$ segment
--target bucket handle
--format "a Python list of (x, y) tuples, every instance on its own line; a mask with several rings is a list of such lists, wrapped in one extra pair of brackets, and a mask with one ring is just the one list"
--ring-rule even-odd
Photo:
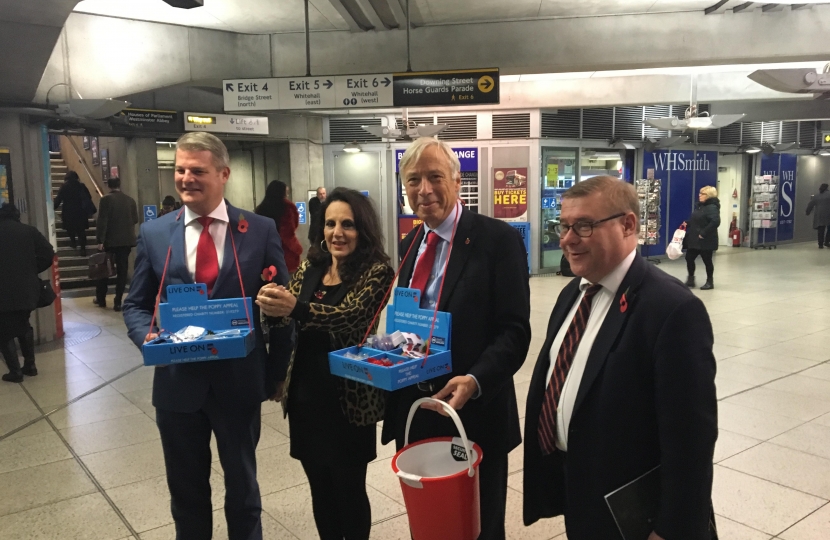
[(446, 402), (429, 397), (425, 397), (415, 401), (411, 406), (406, 423), (405, 438), (404, 446), (409, 445), (409, 435), (411, 423), (415, 413), (419, 409), (421, 404), (426, 403), (435, 403), (441, 405), (445, 411), (452, 419), (461, 437), (466, 452), (468, 465), (468, 476), (472, 478), (475, 474), (470, 444), (463, 425), (456, 411)]

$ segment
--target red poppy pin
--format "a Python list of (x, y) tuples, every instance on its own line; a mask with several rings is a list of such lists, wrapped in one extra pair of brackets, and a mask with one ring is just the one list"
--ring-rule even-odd
[(625, 292), (622, 295), (620, 299), (620, 312), (624, 314), (627, 310), (628, 306), (627, 294), (629, 291), (628, 287)]
[(240, 214), (239, 220), (238, 223), (238, 231), (243, 234), (247, 232), (248, 228), (248, 223), (243, 214)]
[(272, 265), (262, 270), (261, 276), (264, 282), (270, 282), (277, 276), (277, 271), (274, 265)]

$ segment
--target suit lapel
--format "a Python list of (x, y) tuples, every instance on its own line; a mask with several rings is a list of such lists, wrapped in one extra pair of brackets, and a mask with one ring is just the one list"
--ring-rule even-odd
[(224, 248), (223, 263), (213, 289), (215, 294), (225, 284), (227, 280), (236, 278), (236, 266), (237, 262), (235, 258), (233, 246), (235, 241), (236, 247), (236, 253), (241, 252), (247, 234), (243, 233), (238, 230), (240, 216), (246, 213), (227, 204), (227, 209), (229, 221), (227, 228)]
[[(573, 415), (576, 414), (605, 363), (610, 352), (627, 318), (636, 306), (634, 306), (637, 291), (645, 274), (648, 263), (640, 255), (636, 254), (630, 269), (623, 280), (611, 305), (591, 349), (579, 388), (573, 410)], [(621, 300), (624, 293), (626, 295), (627, 307), (624, 312), (621, 306)]]
[(472, 225), (473, 217), (471, 213), (462, 207), (461, 214), (455, 235), (443, 285), (443, 289), (439, 303), (439, 310), (446, 311), (448, 302), (455, 288), (456, 283), (461, 276), (463, 270), (476, 239), (475, 230)]
[(309, 265), (305, 271), (299, 295), (297, 300), (304, 302), (308, 302), (311, 300), (315, 287), (321, 280), (327, 270), (326, 267)]
[[(406, 288), (409, 284), (414, 270), (414, 264), (417, 258), (418, 250), (424, 236), (424, 227), (419, 225), (418, 232), (414, 235), (408, 257), (403, 261), (400, 272), (397, 286)], [(406, 251), (402, 254), (405, 255)]]

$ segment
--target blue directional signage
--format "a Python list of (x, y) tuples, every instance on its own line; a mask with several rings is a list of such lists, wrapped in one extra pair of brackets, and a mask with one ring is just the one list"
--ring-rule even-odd
[(556, 200), (555, 197), (546, 197), (542, 198), (542, 209), (548, 209), (555, 208), (556, 204)]
[(143, 215), (144, 217), (143, 221), (146, 222), (157, 218), (158, 216), (157, 205), (144, 205), (143, 209)]
[(360, 193), (364, 195), (364, 196), (368, 198), (370, 195), (368, 190), (361, 190)]
[(295, 202), (296, 207), (299, 215), (299, 224), (307, 224), (307, 206), (305, 202)]

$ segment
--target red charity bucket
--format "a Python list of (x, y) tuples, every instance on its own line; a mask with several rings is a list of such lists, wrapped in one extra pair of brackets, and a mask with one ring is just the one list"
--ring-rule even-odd
[[(483, 455), (481, 448), (467, 439), (466, 433), (458, 415), (446, 402), (429, 398), (422, 398), (414, 402), (408, 414), (405, 435), (405, 445), (392, 459), (392, 469), (399, 478), (407, 512), (413, 540), (434, 540), (442, 538), (457, 540), (476, 540), (481, 532), (480, 514), (479, 468)], [(409, 432), (413, 417), (421, 404), (427, 402), (439, 403), (453, 420), (461, 437), (441, 437), (424, 440), (409, 444)]]

